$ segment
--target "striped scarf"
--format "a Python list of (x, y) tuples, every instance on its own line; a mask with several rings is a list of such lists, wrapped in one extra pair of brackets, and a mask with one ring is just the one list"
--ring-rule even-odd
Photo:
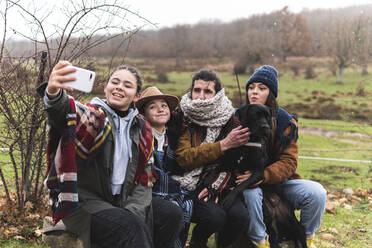
[(49, 132), (49, 140), (47, 150), (47, 174), (46, 185), (49, 190), (50, 203), (52, 207), (52, 213), (53, 223), (55, 224), (60, 220), (78, 208), (77, 179), (77, 169), (75, 155), (76, 154), (74, 141), (76, 137), (76, 107), (72, 98), (69, 98), (70, 110), (66, 117), (67, 124), (61, 136), (59, 136), (58, 131), (52, 127)]
[[(52, 213), (53, 223), (55, 224), (61, 219), (69, 215), (78, 208), (78, 204), (77, 175), (78, 169), (90, 169), (81, 167), (88, 159), (105, 141), (111, 130), (111, 126), (103, 110), (92, 104), (76, 104), (73, 98), (69, 97), (70, 110), (66, 117), (67, 124), (61, 135), (53, 126), (49, 132), (49, 139), (47, 149), (47, 178), (45, 182), (49, 192), (50, 204), (52, 208)], [(153, 144), (153, 138), (150, 125), (146, 121), (141, 118), (137, 118), (139, 125), (140, 132), (139, 153), (138, 164), (134, 179), (134, 183), (140, 183), (146, 186), (151, 186), (155, 180), (154, 177), (153, 169), (147, 165), (152, 152)]]
[(138, 164), (136, 172), (134, 178), (134, 183), (139, 183), (143, 185), (148, 187), (152, 187), (154, 182), (156, 181), (156, 174), (155, 169), (151, 166), (147, 166), (149, 160), (152, 154), (154, 146), (154, 139), (151, 127), (149, 123), (142, 118), (137, 115), (137, 119), (140, 131), (139, 151)]

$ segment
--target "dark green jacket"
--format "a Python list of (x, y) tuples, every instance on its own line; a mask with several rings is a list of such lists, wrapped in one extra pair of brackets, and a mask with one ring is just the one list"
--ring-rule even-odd
[[(90, 224), (91, 214), (107, 209), (119, 207), (130, 211), (144, 218), (152, 230), (152, 210), (151, 206), (152, 192), (152, 188), (139, 184), (133, 184), (134, 176), (137, 168), (138, 160), (140, 132), (138, 126), (139, 115), (133, 121), (130, 130), (130, 137), (132, 141), (132, 158), (128, 163), (126, 174), (119, 201), (114, 201), (111, 191), (111, 183), (110, 179), (113, 168), (113, 162), (115, 142), (115, 126), (111, 124), (112, 130), (101, 147), (89, 156), (87, 160), (83, 160), (77, 156), (76, 157), (79, 170), (77, 174), (79, 205), (79, 209), (63, 219), (63, 221), (69, 231), (78, 234), (83, 241), (85, 247), (90, 247)], [(59, 130), (63, 130), (66, 123), (66, 115), (69, 111), (69, 103), (67, 94), (64, 91), (51, 106), (47, 106), (46, 110), (50, 124)], [(77, 114), (84, 111), (91, 106), (77, 102), (75, 102)], [(111, 116), (104, 111), (106, 116), (110, 122), (112, 124)], [(147, 166), (151, 166), (150, 162)]]

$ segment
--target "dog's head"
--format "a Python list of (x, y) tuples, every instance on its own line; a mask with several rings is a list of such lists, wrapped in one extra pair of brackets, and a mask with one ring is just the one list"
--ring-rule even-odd
[(271, 116), (269, 108), (265, 105), (261, 104), (250, 104), (242, 107), (239, 109), (241, 125), (250, 129), (251, 133), (251, 140), (256, 139), (267, 138), (270, 136), (271, 124)]

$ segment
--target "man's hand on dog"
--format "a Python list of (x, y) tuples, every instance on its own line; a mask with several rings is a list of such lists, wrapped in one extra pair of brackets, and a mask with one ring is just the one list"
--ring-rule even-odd
[(238, 126), (238, 127), (232, 130), (224, 139), (220, 141), (221, 150), (224, 151), (229, 150), (227, 149), (235, 148), (241, 146), (245, 144), (249, 141), (249, 137), (251, 133), (249, 130), (249, 128), (242, 128), (242, 126)]

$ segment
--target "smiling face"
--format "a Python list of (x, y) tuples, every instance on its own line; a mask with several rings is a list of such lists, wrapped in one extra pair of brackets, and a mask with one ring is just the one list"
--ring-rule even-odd
[(249, 84), (247, 92), (247, 94), (249, 101), (250, 104), (265, 104), (269, 95), (270, 90), (265, 84), (257, 82), (258, 83), (253, 83)]
[(215, 87), (215, 83), (212, 81), (206, 81), (199, 79), (194, 82), (194, 86), (191, 93), (192, 100), (197, 100), (195, 99), (204, 100), (209, 99), (215, 96), (216, 92)]
[(155, 99), (146, 104), (145, 108), (144, 109), (144, 115), (146, 119), (151, 125), (153, 127), (159, 131), (161, 132), (165, 129), (165, 124), (169, 121), (170, 117), (170, 110), (168, 105), (166, 101), (162, 99)]
[(105, 85), (104, 90), (108, 105), (118, 110), (122, 111), (126, 111), (129, 107), (132, 102), (136, 102), (140, 96), (137, 93), (137, 83), (136, 78), (130, 71), (126, 70), (116, 70), (112, 75), (109, 80)]

